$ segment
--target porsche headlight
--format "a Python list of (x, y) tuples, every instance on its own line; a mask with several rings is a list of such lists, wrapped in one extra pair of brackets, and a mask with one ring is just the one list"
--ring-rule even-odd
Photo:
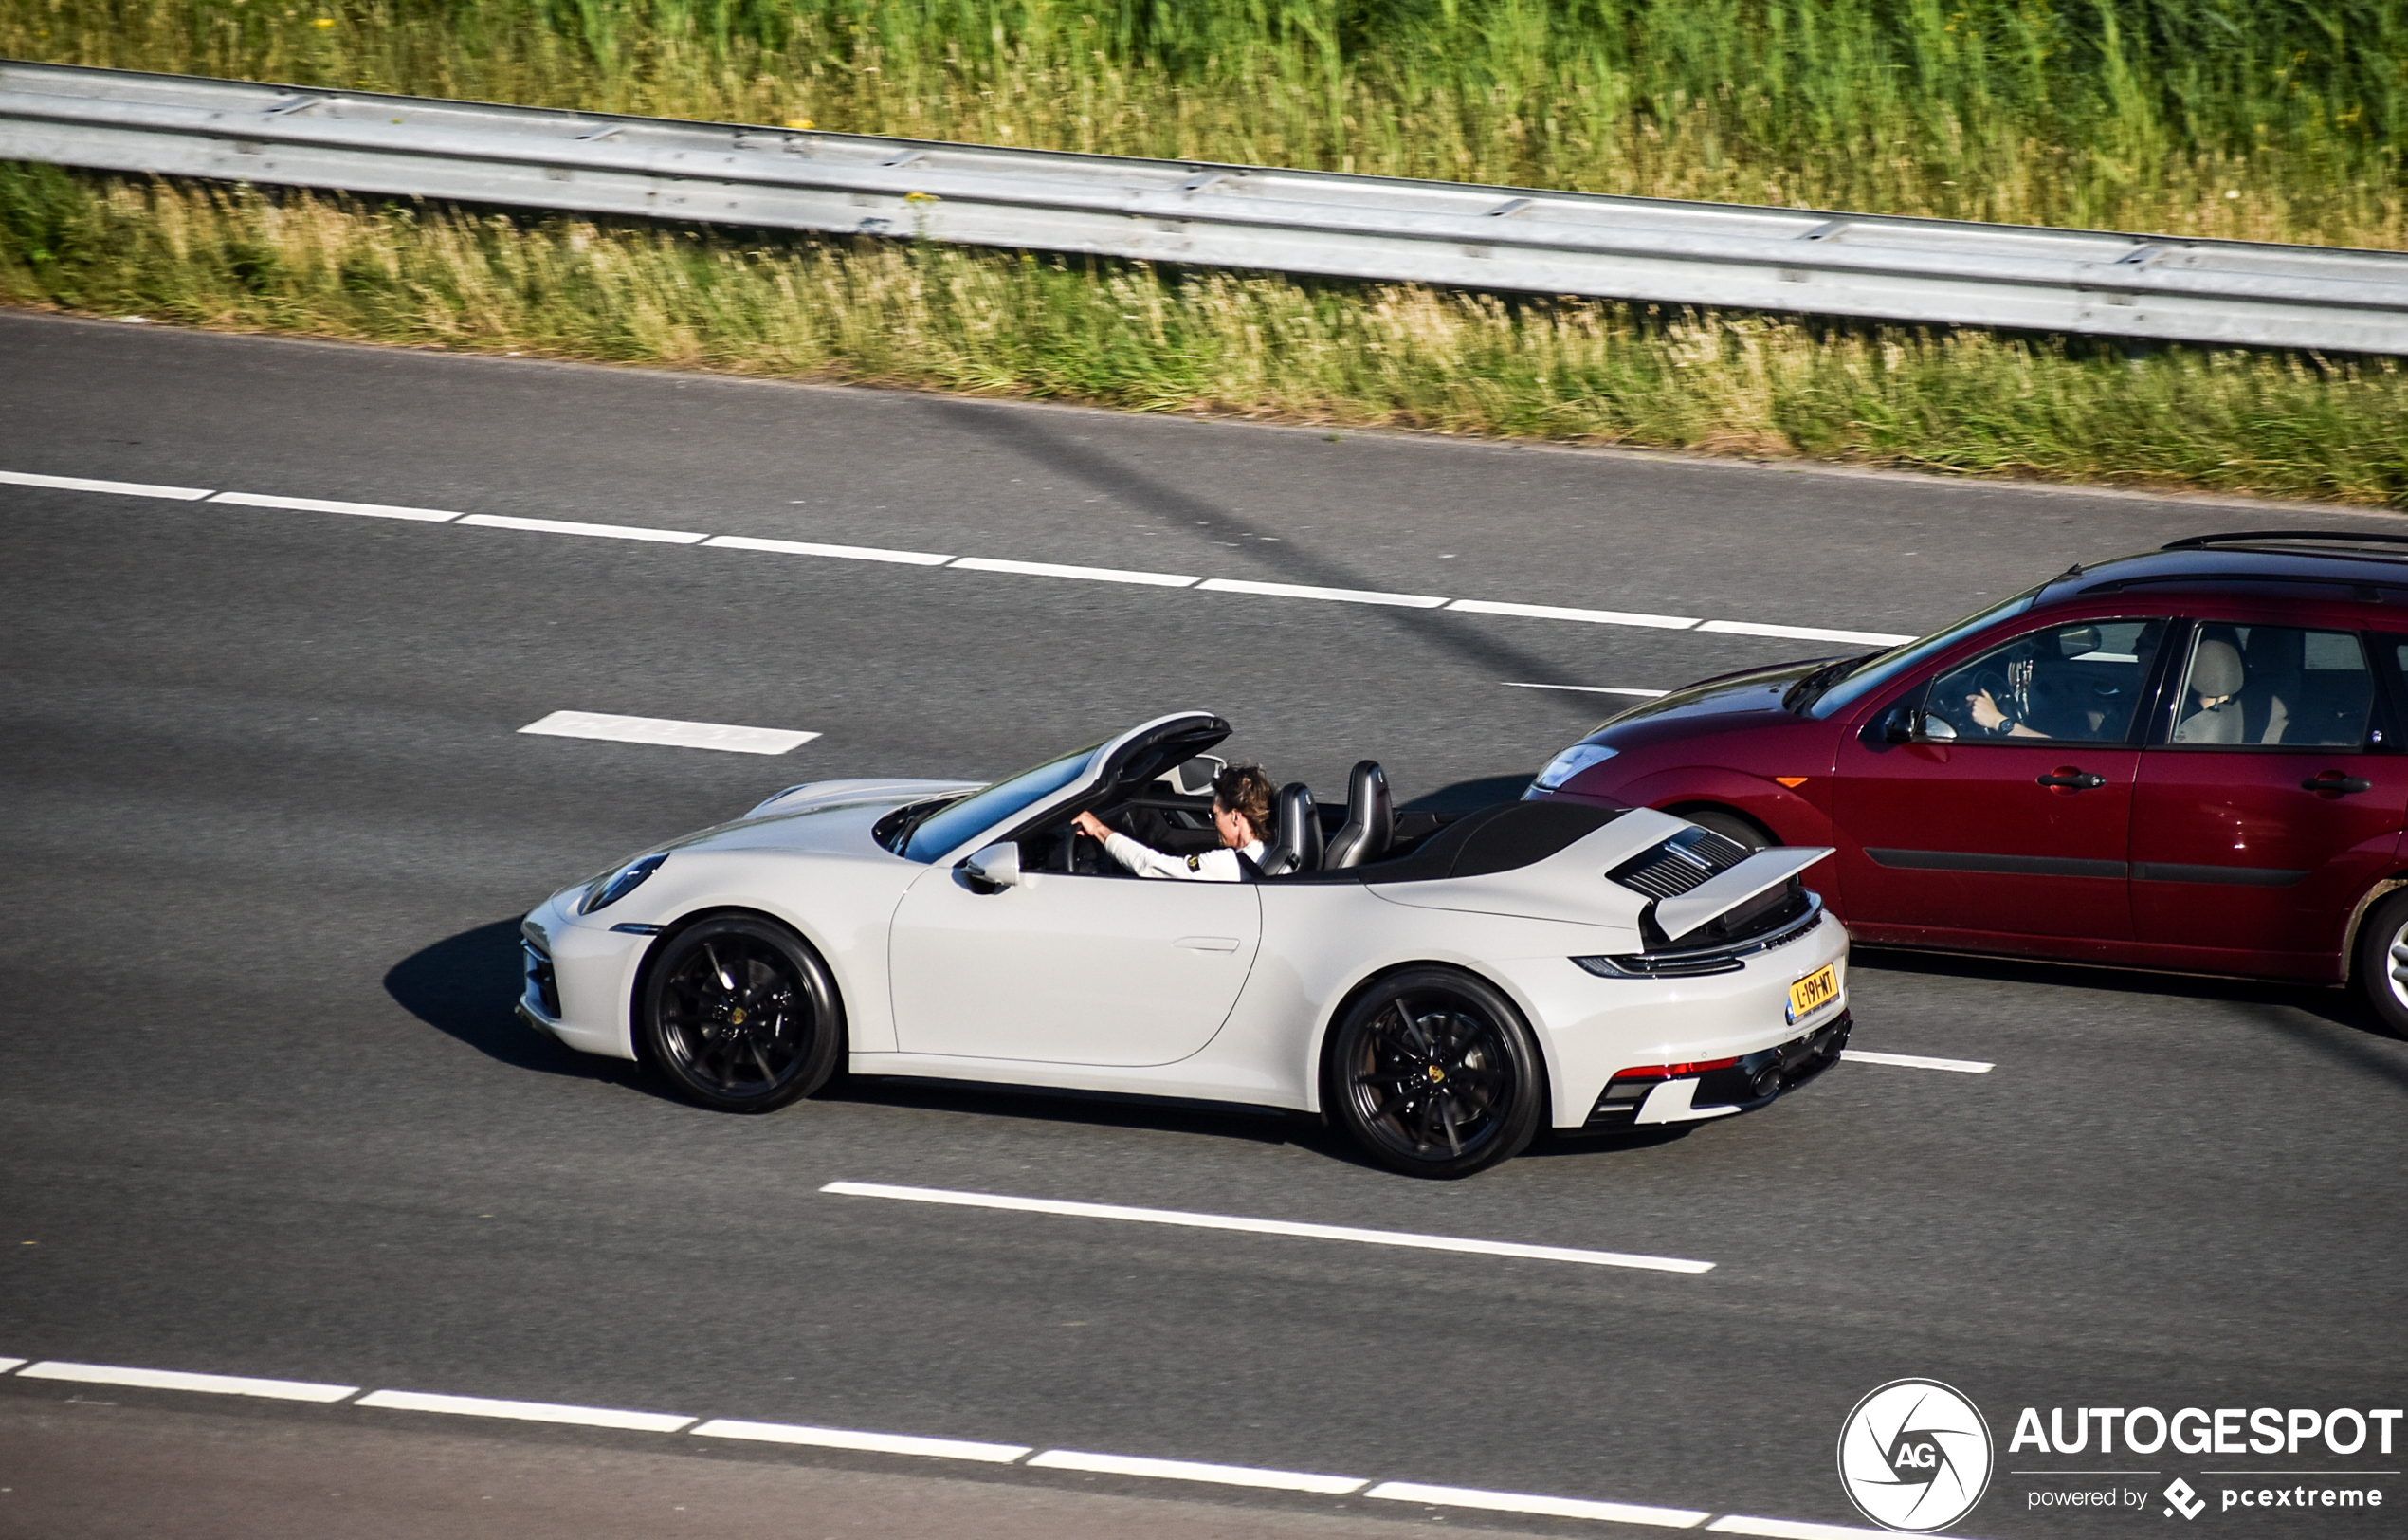
[(1554, 791), (1583, 771), (1616, 755), (1619, 750), (1607, 745), (1584, 742), (1573, 745), (1557, 756), (1536, 778), (1535, 784), (1541, 790)]
[(665, 852), (639, 858), (597, 878), (588, 885), (578, 906), (579, 915), (592, 914), (622, 899), (648, 879), (666, 858)]

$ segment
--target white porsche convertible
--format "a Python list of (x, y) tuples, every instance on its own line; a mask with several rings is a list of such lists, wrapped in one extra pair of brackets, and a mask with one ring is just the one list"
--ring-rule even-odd
[(655, 849), (552, 897), (525, 918), (524, 1018), (577, 1050), (645, 1061), (698, 1104), (766, 1111), (813, 1091), (837, 1070), (1214, 1100), (1325, 1112), (1383, 1164), (1416, 1176), (1464, 1176), (1519, 1152), (1541, 1128), (1604, 1130), (1721, 1117), (1759, 1108), (1834, 1062), (1848, 1035), (1845, 930), (1800, 880), (1824, 849), (1748, 850), (1669, 814), (1545, 801), (1509, 802), (1450, 818), (1396, 811), (1377, 763), (1355, 767), (1342, 817), (1325, 819), (1301, 783), (1279, 793), (1276, 834), (1250, 882), (1151, 881), (1125, 875), (1071, 820), (1084, 810), (1174, 855), (1213, 847), (1210, 787), (1228, 722), (1192, 711), (1164, 717), (991, 785), (900, 780), (821, 781), (779, 792), (739, 819)]

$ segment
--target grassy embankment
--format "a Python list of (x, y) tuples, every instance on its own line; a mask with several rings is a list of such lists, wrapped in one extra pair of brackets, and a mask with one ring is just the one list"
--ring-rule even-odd
[[(2273, 239), (2408, 248), (2408, 0), (2286, 0), (2229, 11), (2206, 0), (1961, 0), (1400, 1), (1336, 5), (1230, 0), (383, 0), (335, 8), (265, 0), (0, 0), (0, 55), (852, 130), (1638, 192)], [(2134, 360), (2108, 347), (1710, 316), (951, 250), (670, 231), (155, 185), (14, 169), (0, 178), (0, 297), (207, 324), (1082, 398), (1135, 408), (1224, 410), (1476, 432), (1806, 454), (1888, 464), (2408, 504), (2408, 381), (2397, 366), (2163, 350)]]

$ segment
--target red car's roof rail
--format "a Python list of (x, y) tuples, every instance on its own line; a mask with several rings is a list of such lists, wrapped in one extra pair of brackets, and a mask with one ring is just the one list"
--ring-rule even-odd
[(2189, 537), (2166, 542), (2161, 549), (2166, 551), (2234, 548), (2295, 547), (2359, 547), (2359, 554), (2397, 559), (2408, 551), (2408, 535), (2381, 533), (2300, 530), (2271, 530), (2224, 533)]

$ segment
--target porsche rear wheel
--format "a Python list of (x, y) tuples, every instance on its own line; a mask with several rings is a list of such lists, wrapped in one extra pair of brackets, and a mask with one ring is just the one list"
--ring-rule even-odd
[(1345, 1129), (1377, 1162), (1408, 1175), (1443, 1179), (1468, 1176), (1521, 1152), (1537, 1133), (1542, 1111), (1542, 1078), (1537, 1048), (1512, 1002), (1486, 981), (1450, 969), (1419, 967), (1386, 979), (1354, 1005), (1338, 1028), (1333, 1047), (1331, 1100)]
[(842, 1011), (832, 979), (817, 955), (789, 930), (765, 919), (734, 916), (702, 922), (675, 935), (648, 970), (642, 1001), (642, 1029), (650, 1060), (687, 1099), (716, 1109), (749, 1112), (774, 1110), (819, 1089), (832, 1074), (844, 1038)]

